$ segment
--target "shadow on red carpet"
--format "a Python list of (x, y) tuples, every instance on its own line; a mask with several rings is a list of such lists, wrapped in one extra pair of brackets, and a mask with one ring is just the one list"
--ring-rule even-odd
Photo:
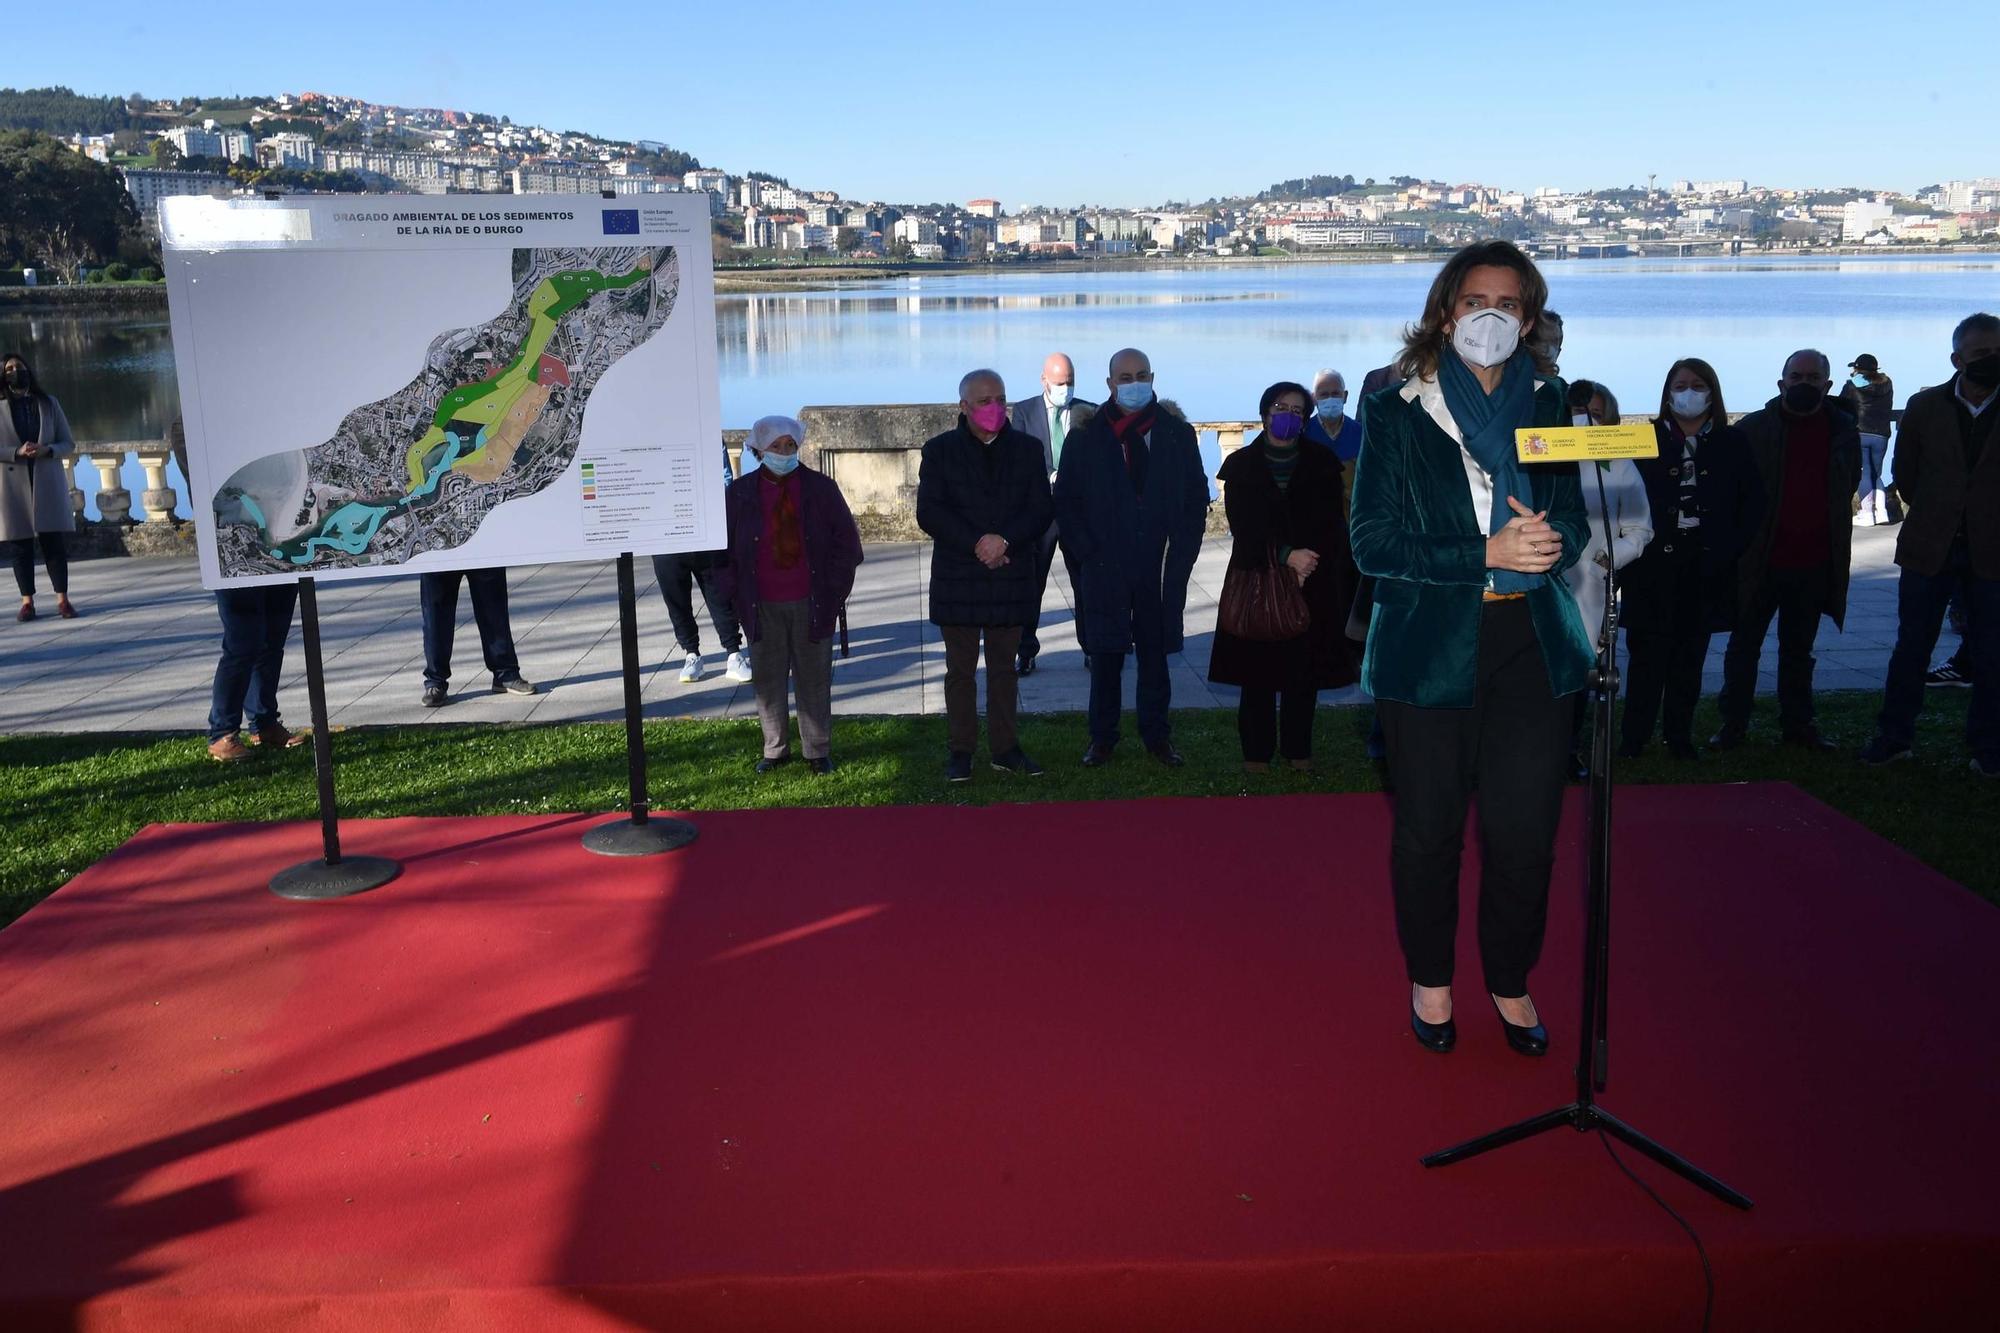
[[(152, 827), (0, 935), (0, 1328), (1164, 1328), (1697, 1328), (1704, 1286), (1693, 1245), (1587, 1138), (1562, 1132), (1434, 1173), (1417, 1156), (1569, 1099), (1580, 926), (1581, 805), (1572, 806), (1536, 994), (1556, 1050), (1539, 1063), (1508, 1052), (1479, 989), (1467, 910), (1458, 1052), (1438, 1058), (1410, 1040), (1386, 887), (1387, 805), (1378, 796), (699, 814), (701, 841), (672, 857), (623, 862), (581, 851), (581, 816), (351, 823), (348, 848), (404, 860), (401, 878), (359, 899), (300, 905), (265, 893), (269, 873), (315, 853), (316, 825)], [(1621, 793), (1609, 1108), (1759, 1200), (1739, 1215), (1648, 1164), (1633, 1163), (1701, 1231), (1716, 1265), (1718, 1328), (1956, 1327), (1988, 1321), (2000, 1288), (1993, 967), (2000, 913), (1793, 788), (1627, 788)]]

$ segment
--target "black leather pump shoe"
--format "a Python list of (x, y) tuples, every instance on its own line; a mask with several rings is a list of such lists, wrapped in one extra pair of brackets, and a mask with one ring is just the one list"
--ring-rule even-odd
[(1411, 1027), (1416, 1040), (1427, 1049), (1440, 1053), (1449, 1053), (1455, 1046), (1457, 1033), (1454, 1019), (1449, 1018), (1438, 1024), (1429, 1023), (1422, 1019), (1413, 1007), (1411, 1013)]
[(1531, 1026), (1518, 1026), (1508, 1021), (1500, 1012), (1495, 998), (1495, 1008), (1508, 1044), (1513, 1050), (1526, 1056), (1539, 1057), (1546, 1055), (1548, 1047), (1548, 1038), (1546, 1026), (1539, 1022)]

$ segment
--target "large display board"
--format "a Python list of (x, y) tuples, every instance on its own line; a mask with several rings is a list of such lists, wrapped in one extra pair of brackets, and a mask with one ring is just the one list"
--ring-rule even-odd
[(708, 196), (663, 194), (607, 199), (595, 196), (325, 196), (259, 200), (165, 199), (161, 226), (203, 580), (210, 589), (316, 577), (330, 579), (718, 548), (725, 544)]

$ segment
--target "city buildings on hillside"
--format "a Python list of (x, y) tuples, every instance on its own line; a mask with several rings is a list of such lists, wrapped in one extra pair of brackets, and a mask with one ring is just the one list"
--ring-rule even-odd
[[(1021, 208), (1011, 214), (993, 197), (916, 207), (850, 199), (835, 190), (802, 188), (769, 177), (683, 164), (661, 140), (620, 142), (445, 108), (398, 107), (335, 94), (301, 91), (231, 116), (248, 124), (223, 126), (212, 119), (174, 125), (159, 135), (187, 159), (254, 160), (259, 167), (351, 173), (373, 189), (419, 193), (703, 193), (721, 236), (755, 252), (841, 251), (902, 257), (1002, 259), (1015, 256), (1312, 251), (1341, 248), (1422, 248), (1502, 233), (1556, 253), (1597, 254), (1778, 244), (1926, 245), (2000, 238), (2000, 178), (1949, 181), (1906, 194), (1880, 189), (1779, 189), (1739, 179), (1678, 180), (1617, 189), (1515, 191), (1475, 181), (1323, 181), (1347, 188), (1319, 197), (1264, 197), (1155, 209)], [(133, 164), (123, 174), (143, 217), (152, 218), (163, 193), (213, 193), (230, 182), (198, 173), (150, 171)], [(99, 161), (120, 162), (111, 135), (74, 136), (70, 145)], [(178, 117), (186, 104), (156, 103), (151, 115)]]
[(187, 196), (228, 197), (236, 186), (228, 177), (209, 173), (172, 170), (124, 168), (119, 172), (147, 231), (158, 234), (159, 202), (166, 197)]
[(173, 145), (183, 157), (201, 157), (233, 162), (253, 156), (254, 138), (245, 130), (218, 126), (214, 120), (208, 119), (198, 126), (182, 125), (168, 130), (162, 137)]

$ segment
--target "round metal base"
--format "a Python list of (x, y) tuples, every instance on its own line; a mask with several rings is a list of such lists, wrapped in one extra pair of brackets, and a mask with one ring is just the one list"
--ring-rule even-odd
[(270, 891), (278, 896), (295, 900), (324, 900), (354, 895), (386, 884), (400, 874), (401, 864), (391, 859), (372, 856), (346, 856), (337, 864), (329, 864), (321, 858), (292, 866), (278, 873), (269, 883)]
[(594, 827), (583, 835), (582, 844), (586, 850), (602, 855), (631, 857), (651, 855), (676, 850), (696, 840), (699, 832), (692, 823), (680, 819), (651, 817), (644, 824), (634, 822), (628, 817)]

